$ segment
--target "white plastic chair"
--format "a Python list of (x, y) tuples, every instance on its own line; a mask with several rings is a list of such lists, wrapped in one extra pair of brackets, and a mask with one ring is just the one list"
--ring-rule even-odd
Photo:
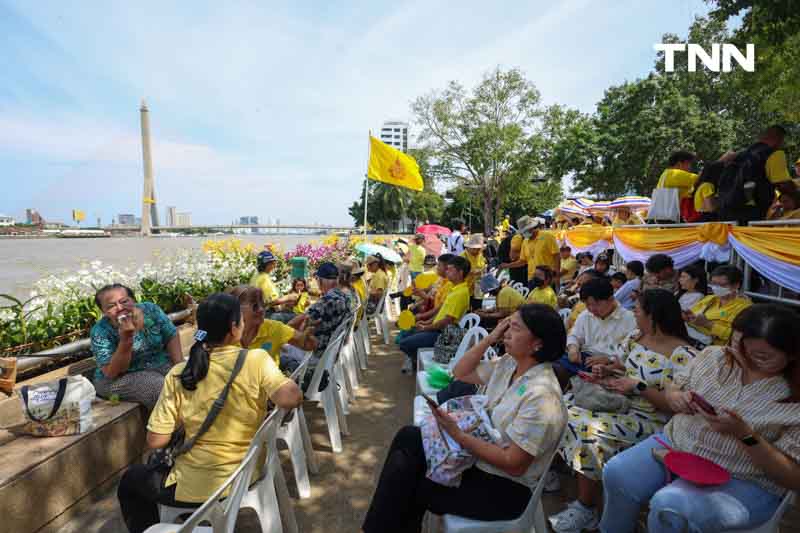
[[(161, 518), (162, 522), (149, 527), (145, 533), (181, 533), (198, 532), (233, 533), (240, 506), (257, 464), (259, 446), (252, 446), (242, 462), (228, 479), (198, 508), (191, 515), (183, 524), (177, 525), (171, 522), (187, 512), (187, 508), (161, 506)], [(196, 527), (206, 521), (210, 523), (212, 527)], [(227, 498), (223, 495), (229, 491)]]
[(563, 321), (565, 325), (566, 326), (571, 313), (571, 309), (567, 308), (563, 308), (558, 310), (558, 312)]
[(479, 325), (480, 321), (480, 316), (474, 313), (466, 313), (461, 319), (458, 324), (460, 328), (468, 330), (474, 327)]
[[(532, 493), (531, 500), (521, 516), (513, 520), (493, 521), (481, 521), (454, 515), (446, 514), (442, 516), (442, 533), (496, 533), (519, 532), (548, 533), (541, 497), (548, 471), (558, 448), (558, 445), (546, 459), (545, 468)], [(557, 443), (561, 441), (563, 434), (563, 429), (562, 434)]]
[(373, 315), (367, 318), (373, 318), (375, 323), (376, 333), (383, 336), (384, 344), (388, 345), (390, 342), (390, 333), (388, 323), (389, 321), (386, 309), (387, 306), (386, 301), (388, 296), (385, 291), (384, 294)]
[[(336, 454), (342, 451), (341, 435), (350, 435), (344, 413), (344, 407), (341, 403), (341, 398), (337, 390), (337, 380), (334, 370), (335, 359), (341, 347), (345, 334), (344, 323), (333, 334), (316, 367), (306, 394), (306, 400), (315, 401), (322, 405), (325, 416), (332, 448)], [(322, 391), (318, 391), (324, 370), (328, 370), (329, 380), (328, 386)]]
[(752, 529), (747, 529), (727, 530), (720, 533), (778, 533), (780, 530), (780, 523), (783, 516), (794, 501), (795, 493), (789, 490), (784, 497), (771, 518), (765, 523)]
[(523, 297), (527, 298), (530, 292), (529, 288), (524, 284), (520, 282), (515, 282), (515, 283), (511, 285), (511, 287), (518, 291)]
[[(486, 337), (488, 333), (485, 329), (479, 326), (475, 326), (467, 331), (458, 347), (455, 355), (448, 365), (448, 369), (451, 371), (466, 351)], [(417, 393), (423, 393), (429, 395), (435, 394), (438, 390), (432, 388), (428, 383), (427, 374), (427, 370), (418, 370), (416, 379), (417, 387)], [(431, 360), (424, 363), (429, 366), (433, 359), (431, 354)]]

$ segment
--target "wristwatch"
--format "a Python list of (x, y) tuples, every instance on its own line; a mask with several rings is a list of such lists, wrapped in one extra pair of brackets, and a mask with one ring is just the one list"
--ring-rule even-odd
[(636, 394), (641, 395), (648, 387), (648, 385), (644, 382), (637, 382), (636, 386), (635, 387)]
[(752, 433), (741, 438), (741, 442), (747, 446), (754, 446), (758, 444), (759, 442), (758, 438), (756, 438)]

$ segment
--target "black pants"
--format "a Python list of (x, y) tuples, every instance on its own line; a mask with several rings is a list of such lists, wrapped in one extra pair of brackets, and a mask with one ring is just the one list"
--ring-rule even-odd
[(420, 429), (413, 426), (406, 426), (399, 430), (392, 443), (362, 528), (364, 533), (420, 533), (425, 512), (430, 511), (436, 514), (454, 514), (478, 520), (506, 520), (520, 517), (532, 497), (530, 488), (506, 478), (489, 474), (473, 467), (463, 473), (460, 488), (446, 487), (425, 478), (426, 464)]
[(175, 500), (176, 484), (164, 488), (162, 474), (151, 470), (145, 465), (137, 464), (129, 467), (122, 477), (117, 492), (123, 518), (130, 533), (142, 533), (149, 527), (159, 522), (158, 503), (174, 507), (187, 507), (187, 513), (191, 513), (193, 509), (199, 507), (202, 503), (193, 503), (179, 502)]

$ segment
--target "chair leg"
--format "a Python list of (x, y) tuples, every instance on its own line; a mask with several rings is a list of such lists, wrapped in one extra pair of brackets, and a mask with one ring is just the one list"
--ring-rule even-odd
[(350, 434), (345, 413), (344, 407), (341, 403), (341, 396), (336, 394), (332, 394), (334, 402), (335, 411), (338, 417), (339, 425), (340, 430), (342, 435), (349, 436)]
[(341, 404), (344, 413), (349, 415), (349, 390), (347, 381), (342, 368), (342, 362), (340, 359), (334, 366), (334, 371), (336, 390), (336, 394)]
[(302, 500), (311, 497), (311, 489), (304, 447), (300, 433), (299, 423), (297, 414), (296, 412), (293, 418), (284, 429), (284, 439), (289, 450), (299, 496)]
[(390, 343), (390, 334), (388, 324), (388, 322), (385, 317), (381, 317), (382, 325), (382, 331), (384, 343), (385, 345), (389, 345)]
[(296, 409), (295, 415), (300, 432), (309, 471), (313, 474), (319, 474), (319, 465), (317, 460), (315, 451), (313, 448), (309, 430), (302, 406), (301, 406)]
[(261, 528), (262, 533), (282, 533), (283, 531), (280, 516), (279, 504), (275, 487), (275, 483), (274, 479), (276, 466), (280, 470), (280, 465), (275, 463), (275, 459), (270, 459), (268, 462), (267, 472), (265, 478), (258, 482), (257, 486), (250, 490), (245, 496), (241, 504), (241, 508), (252, 508), (257, 514)]
[(283, 525), (283, 531), (286, 533), (298, 533), (298, 527), (292, 503), (289, 495), (286, 481), (282, 471), (279, 466), (276, 472), (275, 477), (275, 486), (279, 512), (281, 521)]
[(336, 384), (330, 383), (327, 388), (322, 394), (322, 404), (325, 416), (332, 448), (334, 453), (340, 453), (342, 450), (342, 444), (339, 423), (339, 416), (335, 402), (336, 394), (330, 388)]
[(546, 524), (545, 515), (541, 498), (537, 505), (534, 517), (534, 533), (548, 533), (548, 529)]

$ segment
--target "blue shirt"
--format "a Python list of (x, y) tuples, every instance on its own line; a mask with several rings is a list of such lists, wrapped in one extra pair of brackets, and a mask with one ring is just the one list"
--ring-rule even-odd
[[(169, 357), (166, 351), (166, 345), (178, 331), (168, 317), (157, 305), (147, 302), (135, 304), (144, 314), (144, 325), (143, 329), (134, 333), (132, 355), (130, 364), (126, 372), (132, 372), (161, 367), (169, 362)], [(95, 374), (96, 379), (104, 377), (101, 368), (109, 363), (119, 343), (119, 333), (107, 317), (103, 317), (91, 328), (91, 348), (96, 360), (97, 366)]]
[(635, 291), (640, 291), (641, 281), (639, 278), (635, 278), (628, 281), (614, 293), (614, 298), (626, 309), (631, 310), (635, 307), (636, 299)]

